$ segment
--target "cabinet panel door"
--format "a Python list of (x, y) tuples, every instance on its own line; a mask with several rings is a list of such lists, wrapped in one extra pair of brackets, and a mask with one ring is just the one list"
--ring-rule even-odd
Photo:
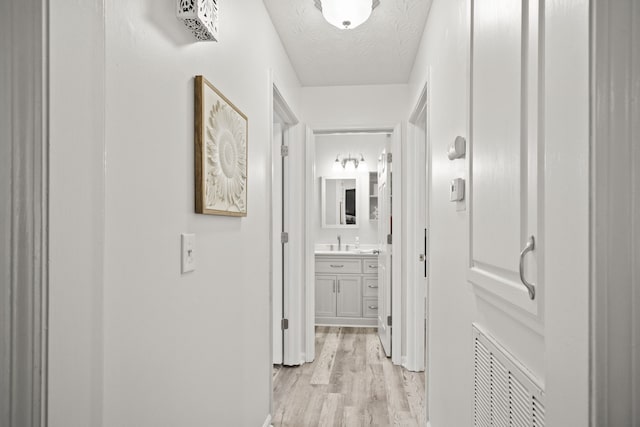
[(362, 300), (361, 277), (356, 277), (338, 276), (337, 312), (338, 317), (362, 317)]
[(336, 292), (337, 280), (336, 276), (316, 276), (315, 283), (315, 311), (316, 317), (336, 317)]
[[(470, 194), (470, 263), (469, 280), (483, 290), (498, 296), (527, 311), (536, 314), (538, 309), (536, 302), (531, 300), (519, 276), (520, 252), (532, 234), (538, 237), (537, 213), (538, 209), (538, 129), (540, 125), (538, 118), (538, 92), (540, 88), (538, 80), (538, 0), (494, 0), (490, 1), (473, 1), (472, 50), (472, 76)], [(532, 283), (542, 276), (536, 269), (537, 250), (526, 256), (526, 279)]]

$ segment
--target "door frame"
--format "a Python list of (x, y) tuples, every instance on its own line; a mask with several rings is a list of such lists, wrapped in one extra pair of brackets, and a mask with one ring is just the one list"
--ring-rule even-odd
[(319, 126), (306, 129), (306, 148), (304, 178), (305, 186), (305, 221), (309, 226), (305, 228), (305, 314), (304, 319), (305, 341), (305, 361), (312, 362), (315, 358), (315, 262), (314, 233), (312, 225), (314, 224), (314, 202), (318, 196), (315, 183), (315, 135), (347, 134), (352, 133), (388, 133), (392, 135), (392, 151), (395, 164), (394, 175), (392, 182), (392, 192), (394, 199), (392, 214), (394, 218), (394, 230), (392, 244), (392, 254), (397, 255), (392, 258), (392, 315), (393, 319), (392, 334), (392, 363), (396, 365), (402, 364), (402, 286), (402, 229), (403, 225), (401, 216), (403, 187), (402, 143), (405, 132), (403, 123), (392, 125), (370, 126)]
[[(274, 270), (282, 268), (282, 257), (274, 251), (274, 241), (280, 239), (279, 235), (274, 235), (274, 209), (281, 207), (274, 204), (274, 195), (281, 192), (281, 186), (274, 182), (275, 166), (280, 165), (275, 154), (279, 153), (281, 142), (273, 140), (275, 118), (280, 117), (284, 124), (282, 128), (283, 138), (283, 143), (289, 146), (290, 159), (295, 155), (297, 162), (304, 152), (304, 146), (300, 143), (293, 145), (299, 132), (299, 122), (290, 105), (280, 89), (275, 73), (270, 69), (268, 73), (269, 137), (269, 153), (268, 157), (269, 183), (269, 235), (269, 245), (268, 249), (270, 270), (269, 275), (269, 356), (268, 360), (270, 412), (273, 413), (273, 378), (271, 374), (273, 365), (274, 287), (281, 283), (274, 283)], [(301, 346), (301, 331), (299, 327), (302, 311), (299, 303), (302, 299), (300, 286), (288, 286), (285, 290), (285, 313), (289, 321), (289, 328), (284, 341), (284, 364), (301, 364), (297, 349)], [(301, 253), (304, 246), (304, 221), (291, 215), (288, 224), (290, 233), (299, 238), (290, 240), (289, 259), (285, 264), (288, 268), (289, 284), (304, 277), (304, 271), (300, 267), (302, 259), (294, 261), (295, 255)], [(296, 161), (291, 161), (289, 169), (289, 206), (300, 203), (303, 192), (294, 185), (295, 167)]]
[(49, 125), (48, 1), (26, 1), (17, 6), (0, 6), (0, 35), (3, 41), (12, 41), (6, 45), (8, 54), (0, 57), (0, 68), (5, 72), (0, 83), (0, 165), (0, 199), (6, 202), (0, 210), (0, 294), (12, 298), (0, 298), (0, 401), (0, 424), (10, 426), (46, 426), (48, 405), (48, 308), (49, 272)]
[[(424, 199), (406, 198), (406, 223), (407, 232), (405, 246), (405, 266), (408, 278), (406, 300), (407, 314), (407, 358), (405, 367), (412, 371), (420, 371), (425, 370), (425, 331), (428, 339), (428, 321), (425, 303), (428, 293), (428, 273), (430, 269), (430, 254), (429, 223), (431, 154), (428, 128), (429, 124), (428, 97), (428, 85), (426, 82), (409, 120), (405, 166), (407, 177), (405, 191), (409, 194), (419, 194), (424, 195)], [(425, 250), (427, 276), (425, 278), (423, 268), (418, 259), (420, 254)], [(421, 129), (418, 123), (424, 123), (425, 129)], [(424, 244), (425, 237), (427, 241), (425, 249)], [(427, 236), (423, 234), (427, 229)]]
[[(590, 298), (590, 425), (594, 427), (615, 422), (621, 425), (638, 425), (640, 421), (640, 409), (637, 404), (640, 393), (640, 353), (636, 349), (640, 347), (640, 329), (635, 326), (640, 324), (640, 296), (639, 292), (640, 268), (635, 260), (640, 252), (640, 150), (636, 145), (640, 130), (640, 108), (631, 102), (640, 94), (637, 83), (640, 79), (640, 62), (629, 53), (637, 44), (640, 27), (639, 10), (635, 0), (616, 1), (605, 0), (591, 3), (590, 76), (591, 81), (590, 114), (591, 127), (590, 144)], [(619, 378), (628, 378), (622, 383)]]

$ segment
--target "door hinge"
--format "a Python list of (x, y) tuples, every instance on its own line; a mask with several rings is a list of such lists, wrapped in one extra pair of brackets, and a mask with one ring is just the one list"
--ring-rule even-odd
[(283, 330), (287, 330), (289, 327), (289, 323), (288, 319), (284, 318), (285, 319), (281, 319), (281, 329)]
[(287, 232), (282, 232), (281, 235), (281, 243), (284, 244), (289, 242), (289, 233)]
[(387, 324), (388, 326), (392, 326), (392, 316), (387, 316)]
[(392, 163), (392, 153), (387, 153), (387, 161), (388, 163)]
[(289, 147), (286, 145), (281, 145), (281, 156), (283, 157), (287, 157), (289, 154)]
[(392, 244), (392, 234), (388, 234), (387, 237), (387, 244)]

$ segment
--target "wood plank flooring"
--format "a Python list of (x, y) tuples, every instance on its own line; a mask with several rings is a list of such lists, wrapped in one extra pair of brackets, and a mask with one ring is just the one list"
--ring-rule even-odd
[(424, 373), (413, 373), (393, 364), (384, 354), (375, 328), (316, 327), (316, 360), (299, 367), (274, 368), (274, 414), (272, 422), (274, 427), (320, 427), (385, 426), (420, 427), (425, 426), (424, 417), (425, 412), (424, 399), (425, 382)]

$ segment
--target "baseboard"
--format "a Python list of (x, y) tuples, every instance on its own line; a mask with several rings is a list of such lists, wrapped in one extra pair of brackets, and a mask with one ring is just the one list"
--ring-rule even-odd
[(266, 419), (262, 426), (263, 427), (274, 427), (272, 426), (271, 426), (271, 422), (272, 418), (271, 414), (268, 414)]

